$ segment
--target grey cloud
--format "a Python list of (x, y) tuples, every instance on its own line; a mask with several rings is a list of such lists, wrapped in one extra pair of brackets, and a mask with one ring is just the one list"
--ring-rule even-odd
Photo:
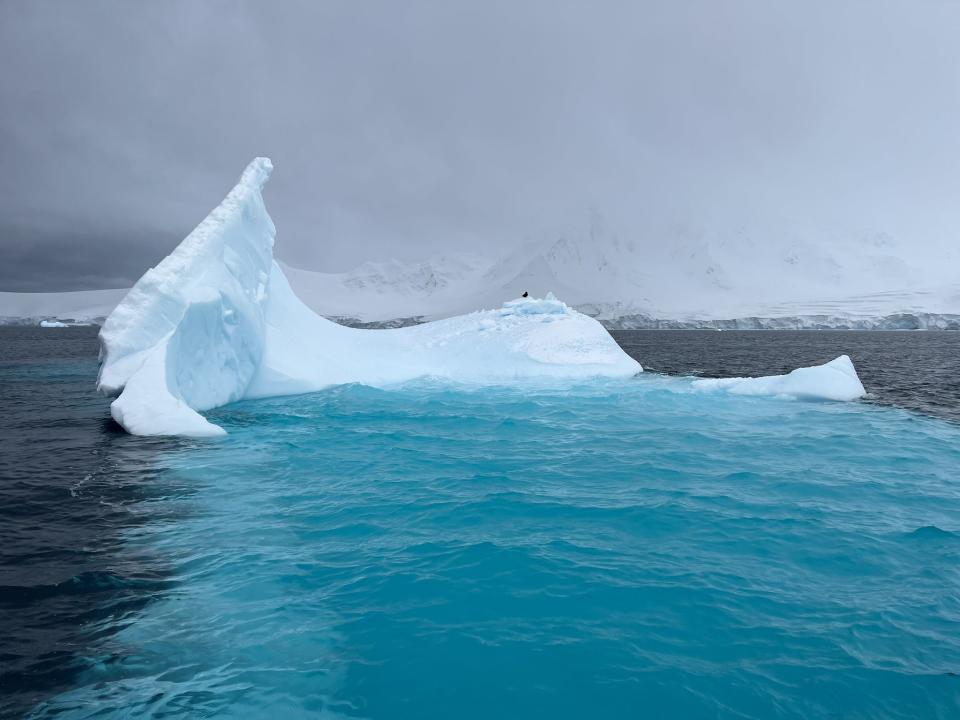
[(295, 265), (341, 271), (367, 258), (414, 258), (437, 251), (499, 252), (525, 238), (549, 237), (586, 225), (590, 208), (600, 208), (609, 224), (640, 242), (660, 242), (671, 223), (727, 227), (747, 223), (771, 233), (788, 224), (880, 230), (906, 236), (922, 248), (946, 241), (960, 226), (960, 140), (960, 5), (954, 2), (834, 1), (771, 3), (758, 0), (651, 2), (248, 2), (217, 0), (151, 3), (39, 1), (0, 4), (0, 289), (69, 289), (131, 282), (184, 236), (228, 190), (249, 158), (269, 154), (277, 167), (266, 198), (278, 226), (278, 254)]

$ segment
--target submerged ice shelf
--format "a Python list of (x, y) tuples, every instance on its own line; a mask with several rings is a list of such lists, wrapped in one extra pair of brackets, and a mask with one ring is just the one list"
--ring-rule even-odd
[[(101, 331), (102, 360), (98, 385), (102, 392), (119, 395), (110, 406), (113, 417), (129, 432), (141, 435), (219, 436), (225, 432), (199, 413), (242, 399), (304, 393), (351, 382), (381, 387), (422, 377), (491, 384), (543, 378), (633, 377), (643, 368), (625, 353), (598, 321), (574, 310), (548, 293), (544, 299), (522, 298), (504, 303), (502, 307), (405, 328), (382, 330), (360, 330), (339, 325), (314, 313), (296, 296), (272, 253), (276, 229), (265, 207), (261, 191), (273, 168), (269, 158), (256, 158), (221, 204), (163, 261), (145, 273), (108, 317)], [(784, 377), (703, 381), (703, 388), (717, 387), (747, 394), (786, 394), (800, 397), (849, 400), (863, 395), (863, 388), (849, 359), (842, 357), (824, 366), (800, 369)]]

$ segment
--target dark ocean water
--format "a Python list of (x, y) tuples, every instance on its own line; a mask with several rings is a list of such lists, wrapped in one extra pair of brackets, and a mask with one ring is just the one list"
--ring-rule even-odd
[(85, 667), (88, 647), (99, 640), (97, 623), (106, 618), (122, 623), (170, 584), (163, 558), (131, 553), (121, 535), (142, 522), (141, 510), (153, 499), (177, 491), (157, 481), (158, 470), (150, 463), (156, 449), (170, 444), (165, 441), (132, 439), (109, 418), (109, 401), (95, 393), (98, 345), (96, 328), (47, 329), (0, 326), (0, 596), (0, 716), (16, 717), (47, 695), (70, 688), (77, 672)]
[(215, 412), (229, 439), (218, 443), (130, 438), (109, 421), (108, 401), (95, 394), (97, 329), (0, 328), (0, 717), (316, 716), (320, 711), (351, 717), (953, 717), (960, 714), (960, 401), (960, 333), (631, 331), (615, 338), (651, 372), (711, 376), (772, 374), (850, 354), (871, 396), (870, 402), (843, 405), (697, 396), (676, 383), (651, 377), (628, 385), (586, 385), (566, 391), (472, 393), (416, 386), (394, 393), (353, 387), (308, 396), (238, 404)]

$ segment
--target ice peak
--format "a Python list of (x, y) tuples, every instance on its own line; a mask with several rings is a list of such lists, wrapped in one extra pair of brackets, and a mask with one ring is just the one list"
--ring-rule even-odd
[(270, 175), (272, 164), (268, 158), (255, 158), (226, 197), (160, 264), (146, 272), (108, 317), (100, 333), (102, 362), (97, 386), (105, 393), (121, 395), (110, 407), (114, 418), (133, 433), (166, 434), (183, 430), (195, 435), (222, 434), (222, 430), (204, 420), (195, 410), (209, 409), (241, 398), (259, 364), (263, 352), (264, 314), (268, 296), (275, 228), (262, 200), (261, 188)]
[(273, 165), (271, 159), (266, 157), (256, 157), (248, 164), (241, 177), (238, 186), (261, 190), (269, 178), (273, 169)]

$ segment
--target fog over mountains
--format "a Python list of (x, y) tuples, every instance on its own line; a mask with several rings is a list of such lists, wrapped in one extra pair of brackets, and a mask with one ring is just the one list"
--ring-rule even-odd
[[(607, 230), (599, 213), (594, 212), (585, 232), (548, 243), (530, 243), (493, 261), (464, 255), (436, 257), (419, 263), (368, 262), (345, 274), (316, 273), (284, 266), (293, 284), (307, 303), (324, 314), (372, 322), (403, 318), (434, 319), (498, 304), (525, 291), (537, 296), (550, 292), (613, 325), (650, 326), (649, 320), (708, 321), (754, 317), (775, 318), (834, 316), (849, 321), (875, 319), (898, 313), (960, 314), (960, 286), (952, 269), (960, 264), (960, 248), (946, 247), (931, 255), (911, 256), (909, 248), (890, 235), (879, 233), (849, 239), (827, 236), (813, 241), (797, 234), (778, 244), (764, 242), (746, 232), (721, 235), (691, 230), (676, 230), (672, 239), (650, 250)], [(820, 324), (839, 323), (821, 317)]]
[[(30, 1), (0, 3), (0, 137), (4, 142), (4, 171), (0, 176), (0, 291), (42, 292), (126, 287), (171, 251), (233, 184), (245, 163), (258, 154), (270, 156), (278, 168), (265, 197), (278, 229), (276, 255), (292, 266), (335, 275), (300, 289), (334, 312), (369, 317), (396, 314), (434, 316), (499, 300), (516, 290), (553, 289), (573, 302), (615, 305), (665, 318), (745, 315), (797, 307), (936, 309), (960, 235), (960, 3), (934, 0), (821, 0), (782, 4), (757, 0), (587, 3), (544, 0), (439, 3), (428, 0), (344, 2), (222, 0), (151, 3)], [(375, 269), (393, 257), (404, 264)]]
[[(348, 324), (377, 326), (406, 324), (448, 317), (484, 308), (494, 308), (526, 291), (538, 297), (550, 292), (614, 328), (677, 327), (766, 328), (960, 329), (960, 286), (954, 269), (960, 266), (960, 247), (948, 245), (931, 253), (912, 253), (909, 244), (881, 232), (855, 236), (787, 234), (778, 242), (769, 242), (743, 230), (726, 234), (673, 227), (669, 240), (654, 246), (620, 238), (596, 210), (585, 220), (583, 231), (548, 242), (529, 242), (495, 259), (463, 253), (437, 256), (421, 261), (368, 261), (345, 273), (314, 272), (280, 262), (297, 294), (315, 311)], [(93, 321), (106, 315), (125, 293), (121, 290), (52, 294), (0, 293), (0, 314), (7, 322), (55, 318)]]

